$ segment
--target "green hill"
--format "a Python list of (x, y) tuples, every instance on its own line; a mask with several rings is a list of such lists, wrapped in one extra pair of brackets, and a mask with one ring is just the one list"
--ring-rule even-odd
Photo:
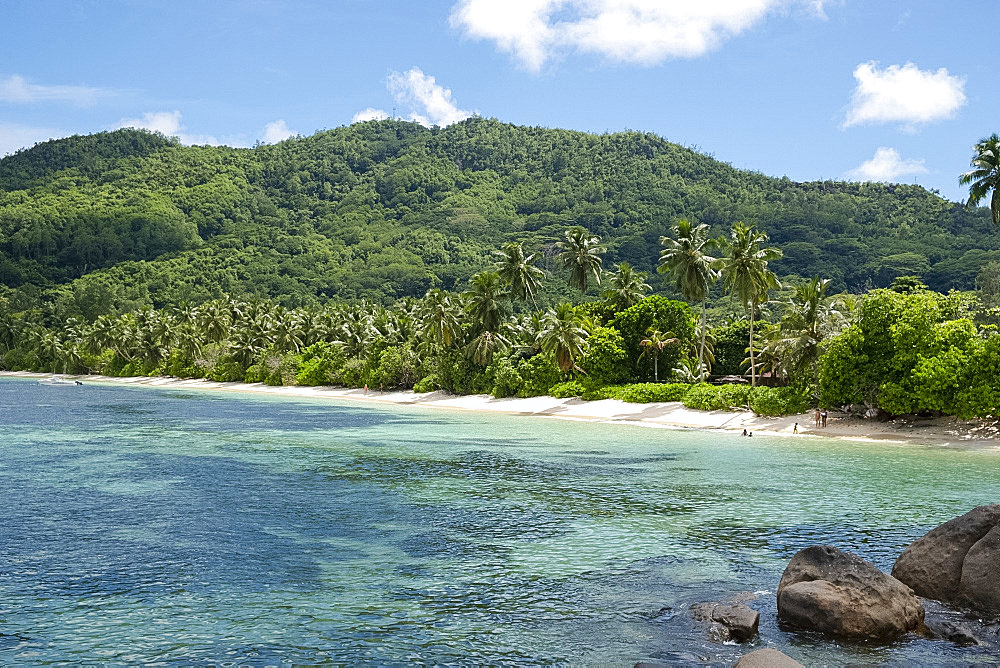
[(820, 275), (834, 279), (833, 290), (886, 286), (898, 275), (919, 275), (934, 290), (970, 289), (982, 264), (1000, 257), (1000, 240), (985, 209), (969, 211), (917, 186), (830, 182), (798, 183), (741, 170), (648, 133), (596, 134), (516, 126), (474, 117), (441, 130), (399, 120), (361, 123), (252, 149), (186, 146), (145, 131), (125, 130), (47, 142), (0, 160), (0, 280), (11, 300), (43, 299), (59, 306), (61, 316), (76, 314), (91, 318), (106, 308), (202, 301), (226, 293), (276, 297), (290, 306), (328, 299), (388, 301), (436, 287), (454, 288), (492, 260), (491, 252), (506, 240), (524, 240), (535, 249), (547, 250), (567, 226), (579, 223), (609, 244), (605, 266), (625, 260), (646, 272), (654, 270), (662, 236), (680, 216), (708, 223), (721, 235), (734, 220), (758, 224), (786, 254), (772, 266), (779, 274)]

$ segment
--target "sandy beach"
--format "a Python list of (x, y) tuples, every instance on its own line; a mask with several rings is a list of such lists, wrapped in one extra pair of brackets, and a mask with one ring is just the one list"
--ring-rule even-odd
[[(419, 394), (411, 391), (380, 391), (337, 387), (270, 386), (259, 383), (218, 382), (202, 379), (182, 379), (170, 377), (109, 377), (98, 375), (70, 376), (85, 383), (99, 383), (193, 390), (206, 390), (264, 394), (315, 399), (324, 398), (364, 402), (407, 405), (456, 410), (494, 412), (562, 419), (632, 424), (650, 427), (737, 431), (750, 430), (756, 435), (775, 435), (793, 437), (818, 437), (952, 447), (1000, 450), (1000, 435), (996, 422), (958, 420), (953, 417), (930, 418), (910, 417), (884, 423), (830, 412), (827, 427), (815, 427), (812, 413), (778, 417), (757, 416), (750, 411), (704, 411), (687, 408), (680, 401), (639, 404), (614, 400), (584, 401), (578, 398), (560, 399), (548, 396), (498, 399), (488, 395), (454, 395), (439, 391)], [(46, 378), (52, 374), (0, 371), (0, 377)]]

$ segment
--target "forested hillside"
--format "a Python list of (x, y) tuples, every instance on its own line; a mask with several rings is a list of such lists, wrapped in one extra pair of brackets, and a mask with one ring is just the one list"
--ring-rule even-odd
[[(822, 276), (832, 279), (831, 292), (885, 286), (899, 275), (919, 275), (933, 290), (972, 289), (976, 274), (987, 261), (1000, 258), (1000, 239), (985, 209), (969, 211), (917, 186), (825, 182), (799, 183), (740, 170), (650, 134), (631, 132), (599, 135), (504, 124), (494, 120), (473, 118), (440, 130), (398, 120), (362, 123), (255, 148), (189, 147), (144, 131), (126, 130), (48, 142), (0, 160), (0, 279), (12, 308), (43, 302), (53, 317), (92, 320), (104, 311), (202, 301), (227, 295), (270, 296), (292, 307), (331, 299), (391, 302), (402, 296), (422, 296), (429, 288), (462, 289), (470, 275), (494, 262), (493, 251), (506, 241), (524, 241), (527, 249), (549, 254), (568, 225), (581, 225), (608, 244), (605, 267), (624, 261), (652, 273), (661, 248), (660, 239), (681, 216), (709, 224), (720, 235), (736, 220), (757, 225), (785, 255), (771, 266), (780, 275)], [(560, 298), (558, 282), (547, 283), (541, 299)]]

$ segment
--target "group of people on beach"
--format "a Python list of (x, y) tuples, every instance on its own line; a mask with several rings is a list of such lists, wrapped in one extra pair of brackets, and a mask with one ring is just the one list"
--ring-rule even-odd
[[(814, 413), (814, 419), (816, 428), (825, 428), (827, 425), (828, 414), (826, 410), (822, 410), (817, 408)], [(753, 437), (753, 431), (748, 432), (744, 427), (742, 436), (747, 437)], [(799, 423), (795, 422), (793, 428), (793, 433), (798, 434)]]

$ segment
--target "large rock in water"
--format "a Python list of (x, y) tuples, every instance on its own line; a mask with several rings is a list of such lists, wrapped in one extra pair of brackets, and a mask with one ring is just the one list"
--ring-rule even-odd
[(907, 586), (879, 570), (872, 564), (859, 557), (830, 546), (814, 546), (798, 551), (786, 568), (779, 584), (777, 596), (779, 618), (797, 626), (845, 637), (878, 638), (888, 639), (918, 628), (923, 620), (924, 610), (919, 600)]
[(892, 571), (893, 576), (913, 589), (918, 595), (954, 604), (965, 605), (981, 612), (1000, 614), (1000, 573), (996, 572), (1000, 564), (1000, 503), (978, 507), (937, 527), (909, 546), (897, 560)]
[(696, 620), (710, 622), (713, 627), (713, 633), (723, 642), (731, 640), (738, 642), (748, 642), (757, 634), (760, 613), (740, 603), (729, 602), (727, 603), (702, 603), (692, 606), (692, 613)]
[(798, 662), (779, 651), (772, 649), (762, 649), (750, 653), (743, 656), (734, 664), (733, 668), (804, 668), (803, 664)]

